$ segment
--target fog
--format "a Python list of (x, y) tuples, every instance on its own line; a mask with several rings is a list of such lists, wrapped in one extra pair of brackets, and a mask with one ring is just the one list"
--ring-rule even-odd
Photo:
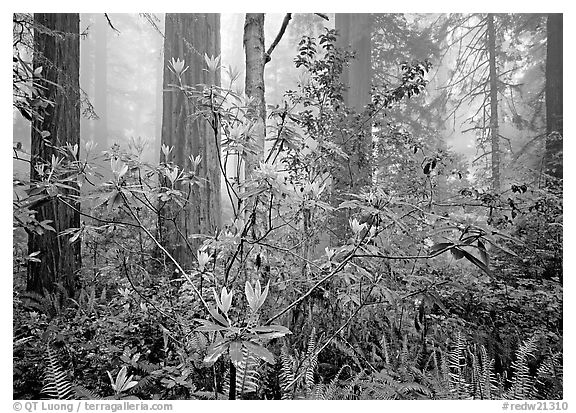
[[(465, 176), (472, 180), (482, 177), (490, 162), (487, 140), (486, 56), (480, 56), (485, 29), (477, 15), (387, 14), (374, 16), (371, 29), (372, 83), (393, 87), (401, 72), (400, 63), (428, 59), (432, 65), (425, 94), (396, 105), (387, 115), (389, 120), (404, 127), (418, 139), (428, 141), (433, 138), (425, 135), (433, 128), (438, 147), (449, 151), (459, 159)], [(143, 158), (153, 163), (159, 160), (162, 110), (163, 36), (164, 14), (109, 14), (108, 19), (102, 14), (81, 14), (81, 71), (82, 105), (81, 142), (95, 141), (100, 152), (116, 144), (125, 149), (132, 139), (147, 143)], [(544, 124), (543, 105), (545, 38), (543, 18), (537, 15), (511, 15), (502, 19), (497, 42), (502, 87), (499, 93), (501, 149), (505, 176), (512, 177), (522, 168), (537, 168), (538, 160), (529, 156), (543, 149), (543, 140), (537, 138)], [(265, 69), (266, 103), (272, 106), (282, 104), (285, 91), (296, 88), (303, 73), (293, 63), (301, 36), (317, 37), (326, 28), (334, 28), (336, 15), (294, 14), (284, 34)], [(229, 70), (237, 71), (238, 77), (231, 88), (241, 92), (244, 86), (243, 14), (225, 14), (221, 15), (221, 40), (222, 86), (230, 86)], [(30, 132), (28, 123), (14, 110), (14, 144), (20, 143), (25, 152), (29, 146)], [(284, 14), (267, 14), (265, 21), (265, 43), (267, 48), (276, 36), (284, 18)], [(28, 172), (27, 166), (15, 160), (14, 168), (17, 175)]]

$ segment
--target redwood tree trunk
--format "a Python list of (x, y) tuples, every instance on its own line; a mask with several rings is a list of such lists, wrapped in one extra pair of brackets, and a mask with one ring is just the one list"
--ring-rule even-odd
[[(202, 181), (202, 185), (177, 185), (188, 197), (188, 201), (183, 210), (176, 205), (161, 212), (164, 216), (162, 232), (164, 244), (175, 257), (185, 268), (190, 266), (202, 241), (192, 235), (197, 234), (213, 235), (215, 230), (221, 226), (220, 184), (221, 180), (221, 171), (218, 165), (220, 148), (219, 135), (215, 136), (209, 123), (201, 116), (194, 119), (191, 117), (194, 105), (189, 102), (183, 92), (171, 90), (169, 85), (177, 83), (177, 78), (167, 67), (172, 58), (184, 60), (188, 70), (181, 75), (184, 85), (195, 86), (200, 83), (220, 86), (220, 75), (218, 70), (214, 76), (206, 70), (204, 54), (216, 56), (220, 55), (220, 14), (173, 14), (167, 13), (165, 22), (163, 115), (162, 124), (162, 143), (174, 148), (168, 161), (174, 162), (180, 169), (191, 170), (193, 165), (188, 156), (196, 157), (200, 155), (202, 159), (196, 174)], [(173, 216), (176, 220), (180, 235), (170, 220)], [(165, 160), (162, 154), (160, 160)]]
[(563, 178), (563, 157), (562, 153), (563, 147), (563, 41), (563, 14), (549, 14), (547, 20), (547, 48), (546, 71), (546, 122), (547, 130), (545, 168), (547, 173), (555, 178)]
[(488, 14), (487, 21), (488, 50), (489, 58), (489, 71), (490, 105), (490, 124), (492, 172), (492, 190), (499, 193), (501, 185), (500, 167), (501, 161), (500, 156), (499, 133), (498, 110), (498, 77), (496, 61), (496, 50), (495, 39), (496, 35), (494, 25), (494, 14)]
[[(42, 119), (34, 119), (31, 137), (31, 164), (30, 175), (32, 183), (39, 181), (40, 177), (34, 167), (35, 163), (49, 163), (53, 155), (59, 156), (54, 147), (70, 144), (79, 144), (80, 130), (79, 67), (80, 52), (79, 33), (79, 14), (52, 14), (38, 13), (34, 15), (34, 23), (49, 30), (36, 30), (34, 36), (34, 53), (33, 64), (34, 68), (43, 67), (41, 84), (45, 87), (44, 96), (55, 104), (46, 108)], [(69, 296), (73, 297), (78, 286), (78, 278), (77, 271), (81, 265), (80, 242), (68, 243), (69, 236), (57, 236), (63, 230), (80, 227), (78, 192), (77, 187), (73, 190), (57, 189), (62, 199), (54, 197), (36, 208), (36, 217), (38, 221), (50, 220), (56, 232), (46, 231), (41, 235), (29, 233), (28, 248), (29, 254), (38, 251), (41, 262), (29, 262), (27, 274), (27, 289), (42, 294), (44, 290), (53, 291), (56, 283), (61, 283), (66, 289)], [(42, 137), (43, 132), (49, 132), (49, 136)], [(67, 206), (63, 200), (74, 207)]]

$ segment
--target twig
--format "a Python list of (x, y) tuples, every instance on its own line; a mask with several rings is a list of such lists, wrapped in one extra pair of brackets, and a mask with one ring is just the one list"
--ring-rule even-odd
[(106, 224), (110, 224), (122, 226), (129, 226), (137, 228), (139, 228), (139, 226), (135, 224), (128, 222), (117, 221), (113, 221), (102, 219), (97, 217), (83, 212), (79, 209), (67, 202), (59, 195), (58, 194), (57, 198), (66, 205), (82, 216), (93, 219)]
[(449, 250), (455, 247), (462, 246), (470, 246), (466, 244), (458, 245), (452, 245), (447, 247), (428, 255), (412, 255), (400, 256), (377, 254), (355, 254), (355, 257), (376, 258), (399, 260), (424, 259), (428, 259), (433, 258), (440, 255)]
[(104, 13), (104, 15), (106, 18), (109, 25), (112, 29), (118, 33), (120, 33), (120, 31), (115, 28), (112, 23), (107, 13)]
[(189, 283), (194, 292), (198, 297), (205, 308), (210, 315), (211, 313), (210, 308), (202, 296), (199, 290), (197, 289), (189, 275), (187, 274), (178, 262), (161, 244), (148, 229), (140, 220), (129, 205), (128, 201), (122, 192), (122, 196), (125, 204), (129, 212), (136, 221), (139, 226), (158, 247), (165, 255), (176, 267), (184, 277)]
[[(358, 307), (342, 325), (332, 334), (320, 348), (315, 351), (313, 355), (308, 358), (312, 359), (320, 354), (320, 352), (326, 348), (332, 341), (354, 318), (360, 311), (364, 306), (363, 304), (358, 306)], [(303, 369), (285, 388), (289, 388), (295, 384), (305, 373), (307, 369)]]
[(343, 269), (348, 262), (353, 258), (357, 247), (336, 267), (336, 268), (320, 280), (315, 284), (304, 294), (273, 316), (266, 321), (265, 325), (271, 324), (275, 320), (303, 301), (314, 292), (317, 288)]
[(298, 305), (314, 292), (316, 289), (343, 269), (349, 261), (353, 258), (357, 256), (356, 252), (360, 247), (367, 236), (371, 227), (371, 225), (359, 241), (354, 248), (344, 259), (337, 267), (324, 277), (317, 282), (305, 293), (286, 307), (270, 318), (266, 321), (265, 325), (269, 324), (287, 312), (291, 309)]
[(124, 272), (133, 290), (137, 293), (140, 298), (150, 305), (157, 311), (165, 317), (178, 321), (177, 319), (166, 313), (156, 306), (149, 298), (145, 296), (138, 290), (134, 284), (132, 279), (129, 274), (125, 255), (123, 255), (123, 264), (122, 262)]

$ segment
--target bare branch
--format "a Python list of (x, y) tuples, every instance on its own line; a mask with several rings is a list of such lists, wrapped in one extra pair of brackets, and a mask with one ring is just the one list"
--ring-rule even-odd
[(118, 33), (120, 33), (120, 31), (115, 28), (112, 23), (107, 13), (104, 13), (105, 16), (109, 25), (112, 29)]
[(266, 321), (265, 325), (268, 325), (291, 309), (299, 304), (303, 301), (314, 292), (317, 288), (342, 270), (346, 265), (355, 255), (355, 253), (359, 246), (356, 246), (353, 251), (350, 252), (338, 266), (325, 276), (312, 286), (307, 292), (300, 296), (300, 297), (271, 317)]
[(267, 51), (265, 55), (265, 64), (269, 62), (271, 59), (271, 54), (278, 44), (283, 36), (290, 21), (292, 17), (292, 13), (287, 13), (284, 18), (280, 29), (279, 32)]
[(160, 21), (158, 17), (153, 13), (140, 13), (139, 15), (145, 19), (153, 28), (156, 32), (158, 32), (164, 39), (164, 34), (158, 25)]
[(474, 164), (478, 161), (484, 157), (488, 156), (488, 155), (492, 154), (492, 151), (487, 151), (489, 152), (486, 152), (482, 154), (476, 158), (472, 161), (472, 164)]

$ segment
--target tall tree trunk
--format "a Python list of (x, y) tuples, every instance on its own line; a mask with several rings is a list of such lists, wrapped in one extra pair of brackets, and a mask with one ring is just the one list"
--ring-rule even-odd
[[(162, 143), (174, 149), (169, 160), (175, 164), (182, 170), (192, 170), (192, 163), (189, 157), (201, 156), (202, 160), (197, 170), (197, 175), (202, 181), (201, 185), (182, 184), (176, 186), (189, 196), (186, 206), (182, 209), (176, 205), (163, 211), (165, 218), (162, 230), (164, 244), (185, 268), (190, 266), (194, 260), (196, 250), (201, 244), (203, 240), (193, 237), (194, 234), (214, 234), (215, 230), (221, 226), (221, 210), (220, 191), (221, 173), (219, 163), (220, 140), (219, 135), (214, 136), (213, 130), (210, 125), (202, 116), (195, 118), (191, 117), (194, 106), (181, 91), (168, 90), (171, 84), (177, 83), (176, 77), (167, 67), (172, 58), (183, 59), (189, 68), (182, 75), (183, 84), (195, 87), (198, 83), (220, 86), (220, 74), (218, 70), (214, 75), (206, 70), (204, 54), (217, 57), (220, 53), (220, 15), (207, 13), (199, 14), (175, 14), (167, 13), (165, 19), (163, 115), (162, 124)], [(169, 219), (175, 217), (180, 235)]]
[(342, 74), (342, 82), (349, 87), (344, 93), (344, 99), (347, 106), (353, 109), (357, 112), (362, 112), (371, 100), (371, 79), (372, 75), (371, 58), (371, 14), (365, 13), (338, 13), (336, 16), (336, 29), (340, 35), (338, 43), (340, 47), (351, 47), (355, 54), (355, 58), (351, 61), (349, 66), (345, 67)]
[(108, 86), (107, 77), (107, 41), (108, 23), (104, 13), (100, 13), (95, 16), (96, 21), (95, 28), (95, 97), (94, 105), (96, 113), (100, 119), (96, 119), (95, 132), (95, 141), (97, 144), (97, 151), (108, 150), (108, 124), (107, 126), (108, 110), (107, 99), (108, 95), (107, 90)]
[(561, 179), (563, 176), (563, 157), (562, 153), (563, 149), (563, 14), (549, 14), (547, 18), (547, 47), (546, 70), (546, 133), (547, 131), (545, 168), (547, 173), (555, 178)]
[(243, 40), (246, 58), (246, 66), (245, 91), (246, 95), (254, 99), (252, 106), (254, 113), (256, 143), (258, 150), (257, 160), (247, 165), (248, 174), (263, 157), (266, 131), (266, 112), (265, 91), (264, 76), (265, 56), (264, 33), (264, 13), (247, 13), (245, 17), (244, 34)]
[[(153, 149), (159, 154), (162, 130), (163, 104), (163, 66), (162, 51), (160, 47), (157, 58), (155, 61), (156, 66), (155, 75), (155, 103), (154, 126), (154, 142)], [(158, 162), (159, 158), (155, 158), (155, 162)]]
[[(53, 156), (59, 156), (55, 148), (68, 143), (72, 145), (79, 144), (80, 138), (79, 61), (80, 57), (79, 28), (79, 14), (51, 14), (39, 13), (34, 15), (35, 24), (48, 30), (35, 30), (33, 67), (43, 67), (41, 82), (45, 88), (44, 95), (55, 104), (46, 108), (42, 119), (34, 119), (31, 137), (31, 160), (30, 177), (32, 182), (38, 182), (41, 178), (34, 166), (38, 163), (50, 163)], [(41, 235), (29, 232), (28, 249), (29, 253), (39, 251), (40, 262), (29, 262), (27, 274), (27, 289), (43, 294), (44, 289), (51, 291), (55, 289), (55, 283), (62, 283), (70, 296), (74, 296), (78, 286), (78, 278), (77, 271), (81, 265), (80, 242), (68, 243), (69, 236), (58, 236), (62, 231), (80, 226), (78, 190), (73, 184), (67, 183), (75, 189), (68, 190), (58, 189), (60, 197), (52, 199), (36, 208), (36, 217), (38, 221), (50, 220), (56, 232), (46, 231)], [(63, 200), (74, 207), (67, 206)]]
[[(345, 193), (359, 193), (360, 189), (370, 184), (371, 180), (371, 167), (370, 163), (372, 146), (371, 133), (371, 123), (360, 115), (371, 101), (371, 79), (372, 75), (371, 58), (371, 25), (372, 15), (364, 13), (353, 14), (343, 13), (337, 13), (335, 19), (336, 29), (339, 33), (338, 46), (342, 48), (350, 48), (354, 51), (355, 56), (348, 66), (343, 69), (341, 79), (347, 89), (344, 93), (344, 103), (355, 112), (348, 120), (354, 131), (354, 136), (346, 136), (344, 142), (339, 142), (348, 158), (334, 175), (333, 194), (332, 202), (336, 206), (347, 199)], [(337, 211), (333, 226), (334, 238), (337, 243), (343, 243), (351, 232), (348, 222), (351, 211), (346, 209)], [(353, 125), (365, 124), (365, 127), (357, 128)]]
[[(80, 85), (82, 90), (90, 100), (94, 94), (94, 56), (93, 58), (94, 50), (93, 36), (89, 35), (81, 38), (80, 45)], [(93, 123), (87, 116), (81, 116), (81, 136), (84, 141), (89, 141), (94, 139)], [(81, 29), (85, 29), (91, 26), (93, 21), (94, 15), (89, 13), (84, 13), (80, 15), (81, 23)]]
[(488, 14), (487, 21), (488, 50), (489, 58), (490, 117), (491, 154), (492, 184), (492, 190), (496, 193), (500, 191), (501, 183), (500, 169), (501, 163), (499, 139), (498, 102), (498, 78), (496, 56), (496, 34), (494, 24), (494, 14)]

